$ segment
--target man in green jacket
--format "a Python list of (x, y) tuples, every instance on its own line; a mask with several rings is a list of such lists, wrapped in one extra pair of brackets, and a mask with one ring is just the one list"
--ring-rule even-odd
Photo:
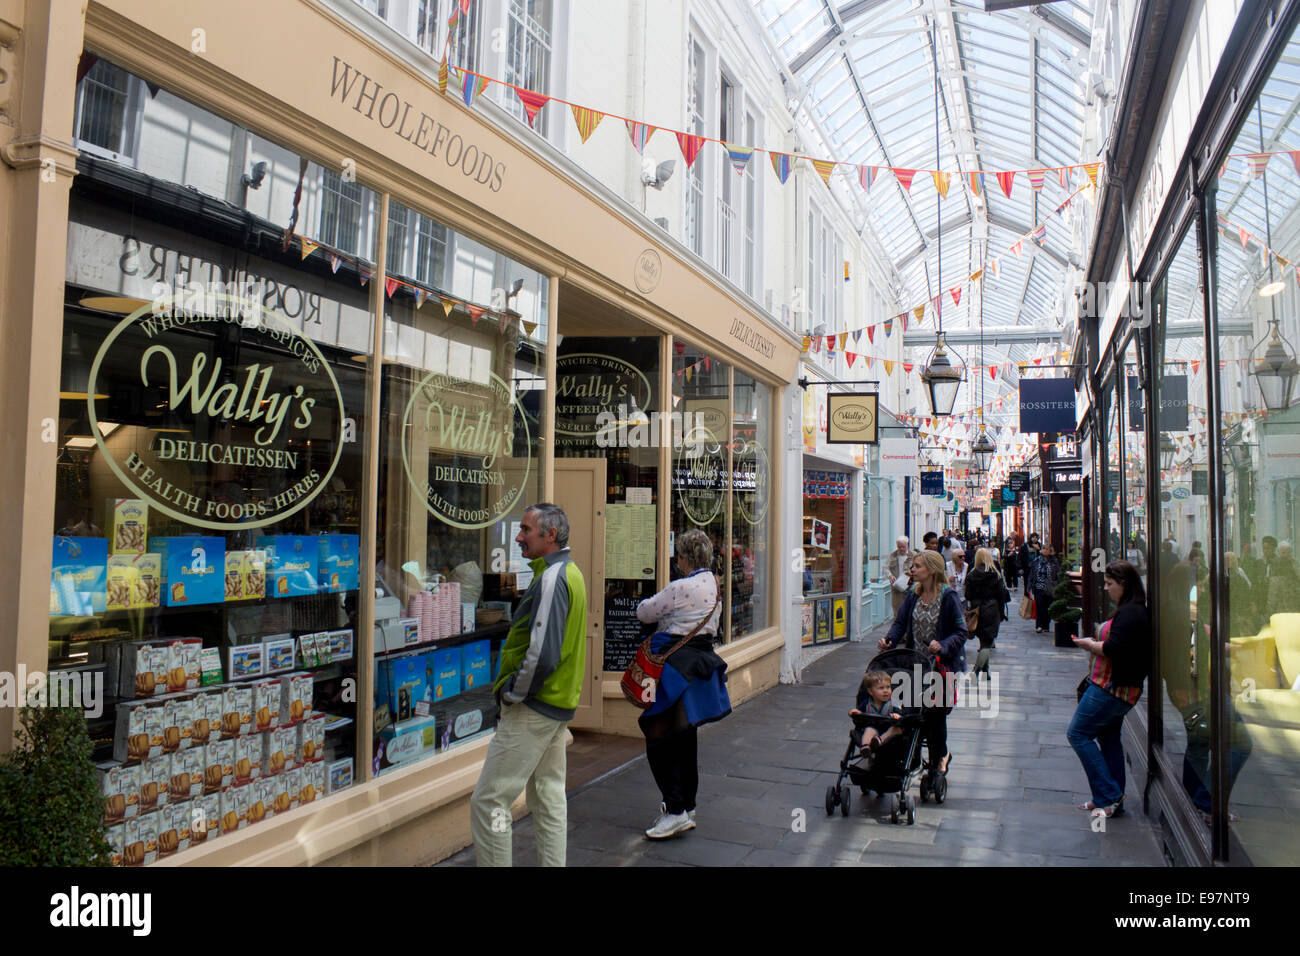
[(540, 866), (565, 866), (567, 829), (566, 752), (567, 725), (576, 712), (586, 669), (586, 584), (568, 549), (569, 525), (564, 511), (554, 504), (538, 503), (526, 509), (516, 540), (535, 575), (516, 611), (501, 652), (500, 670), (493, 688), (500, 706), (500, 718), (471, 801), (471, 827), (479, 866), (511, 866), (511, 804), (527, 786), (527, 804), (533, 816)]

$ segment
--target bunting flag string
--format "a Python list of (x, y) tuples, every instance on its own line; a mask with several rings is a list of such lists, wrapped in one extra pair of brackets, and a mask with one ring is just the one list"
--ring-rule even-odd
[(750, 147), (738, 146), (731, 144), (724, 144), (729, 160), (738, 175), (744, 175), (754, 154), (754, 148)]
[(931, 171), (931, 175), (933, 179), (936, 189), (939, 194), (941, 199), (946, 199), (949, 187), (949, 181), (950, 177), (949, 173), (938, 171)]
[(644, 147), (655, 130), (655, 127), (629, 120), (624, 120), (632, 143), (638, 154), (644, 155)]
[(300, 237), (301, 249), (301, 258), (305, 260), (310, 255), (319, 247), (319, 244), (304, 237)]
[(585, 144), (606, 114), (595, 110), (571, 104), (571, 109), (581, 142)]
[(859, 168), (859, 182), (864, 191), (869, 191), (876, 177), (877, 171), (877, 166), (861, 165)]
[(788, 180), (791, 170), (791, 155), (774, 151), (769, 153), (772, 166), (780, 184), (784, 185)]
[(1010, 198), (1013, 186), (1015, 171), (999, 171), (996, 175), (1000, 186), (1007, 198)]
[(833, 161), (814, 159), (810, 159), (812, 165), (824, 182), (829, 188), (830, 182), (830, 178), (837, 164)]
[(546, 105), (550, 98), (544, 94), (514, 86), (514, 91), (521, 102), (525, 111), (530, 127), (534, 127), (535, 118), (542, 107)]
[(704, 142), (704, 137), (690, 133), (677, 132), (675, 135), (688, 169), (693, 165)]

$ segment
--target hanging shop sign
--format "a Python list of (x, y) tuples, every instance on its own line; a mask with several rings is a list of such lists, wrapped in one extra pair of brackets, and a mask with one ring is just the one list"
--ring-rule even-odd
[(1072, 462), (1068, 461), (1063, 461), (1056, 463), (1051, 467), (1043, 469), (1043, 491), (1047, 493), (1068, 494), (1080, 494), (1082, 489), (1082, 477), (1081, 462), (1077, 459)]
[(878, 439), (878, 393), (835, 393), (827, 395), (827, 444), (876, 444)]
[(879, 445), (879, 466), (878, 475), (883, 476), (911, 476), (916, 473), (919, 456), (919, 440), (914, 438), (881, 438)]
[(726, 446), (716, 441), (713, 432), (697, 421), (684, 435), (681, 447), (677, 450), (674, 461), (674, 483), (682, 509), (690, 521), (697, 526), (706, 526), (718, 516), (724, 503), (726, 490), (725, 484)]
[(1029, 487), (1030, 476), (1028, 471), (1013, 471), (1008, 473), (1008, 486), (1017, 494), (1028, 491)]
[(1196, 496), (1209, 496), (1209, 492), (1208, 470), (1192, 470), (1192, 486), (1191, 493)]
[(653, 394), (650, 381), (637, 367), (617, 357), (595, 353), (577, 353), (558, 356), (556, 364), (556, 434), (572, 437), (594, 437), (599, 430), (612, 424), (633, 427), (631, 421), (641, 424), (646, 409), (650, 408)]
[(402, 460), (409, 481), (431, 514), (450, 526), (468, 530), (491, 526), (519, 507), (531, 470), (531, 442), (525, 413), (510, 385), (489, 371), (484, 381), (473, 381), (443, 373), (430, 374), (414, 389), (403, 414)]
[(1076, 400), (1074, 380), (1067, 378), (1032, 379), (1022, 378), (1019, 384), (1020, 432), (1074, 432), (1076, 425)]
[(940, 497), (944, 495), (944, 474), (942, 470), (934, 470), (930, 471), (924, 471), (920, 473), (922, 495)]
[(1127, 376), (1127, 397), (1128, 431), (1139, 432), (1144, 431), (1145, 408), (1144, 393), (1141, 387), (1141, 380), (1135, 376)]
[[(257, 301), (216, 294), (160, 298), (127, 316), (106, 336), (91, 365), (87, 389), (87, 413), (95, 440), (111, 471), (147, 505), (185, 524), (216, 530), (244, 530), (272, 524), (302, 509), (330, 482), (342, 454), (344, 420), (342, 392), (326, 360), (314, 343)], [(159, 428), (115, 428), (105, 435), (98, 423), (113, 421), (113, 409), (127, 391), (138, 407), (160, 410)]]
[(1162, 378), (1159, 386), (1158, 427), (1161, 432), (1184, 432), (1188, 430), (1188, 381), (1186, 375), (1167, 375)]
[(1015, 504), (1017, 500), (1017, 493), (1010, 485), (1002, 485), (1000, 491), (1001, 501), (1005, 504)]

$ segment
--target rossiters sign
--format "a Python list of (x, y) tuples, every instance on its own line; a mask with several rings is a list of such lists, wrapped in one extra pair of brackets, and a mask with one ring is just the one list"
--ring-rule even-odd
[(1074, 432), (1076, 425), (1076, 398), (1074, 380), (1068, 378), (1028, 379), (1022, 378), (1019, 384), (1020, 396), (1020, 432)]

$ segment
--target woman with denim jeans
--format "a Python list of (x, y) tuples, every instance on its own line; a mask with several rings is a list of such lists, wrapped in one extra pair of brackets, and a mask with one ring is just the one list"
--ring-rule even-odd
[(1125, 776), (1121, 734), (1124, 717), (1140, 697), (1144, 681), (1150, 669), (1151, 630), (1144, 589), (1135, 567), (1125, 560), (1112, 561), (1105, 569), (1105, 590), (1118, 607), (1115, 614), (1103, 624), (1097, 639), (1075, 637), (1075, 644), (1094, 656), (1086, 687), (1067, 731), (1067, 739), (1079, 758), (1089, 781), (1092, 799), (1078, 806), (1083, 811), (1102, 811), (1108, 818), (1123, 811)]

